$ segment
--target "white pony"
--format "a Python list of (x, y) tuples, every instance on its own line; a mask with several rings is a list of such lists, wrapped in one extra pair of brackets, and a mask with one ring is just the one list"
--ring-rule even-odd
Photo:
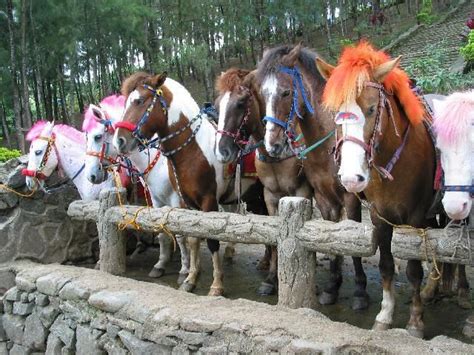
[(57, 125), (47, 121), (37, 121), (27, 134), (26, 139), (31, 142), (27, 168), (23, 170), (23, 176), (25, 174), (27, 187), (31, 190), (44, 188), (44, 182), (53, 172), (57, 168), (63, 171), (66, 176), (73, 182), (83, 200), (88, 201), (97, 199), (101, 190), (112, 185), (111, 181), (107, 180), (97, 186), (88, 181), (84, 172), (85, 150), (86, 143), (85, 138), (85, 134), (69, 126), (61, 124)]
[[(85, 166), (86, 177), (93, 183), (101, 183), (107, 176), (107, 166), (115, 162), (118, 156), (118, 152), (112, 144), (114, 130), (113, 126), (123, 115), (125, 100), (124, 96), (112, 95), (103, 99), (98, 106), (92, 105), (86, 110), (82, 130), (87, 133), (87, 156)], [(153, 207), (161, 207), (166, 206), (179, 207), (179, 196), (172, 188), (168, 174), (167, 159), (160, 154), (158, 150), (153, 149), (149, 151), (136, 151), (129, 155), (129, 159), (148, 187), (150, 192)], [(160, 233), (158, 237), (160, 248), (160, 258), (148, 275), (152, 277), (157, 278), (164, 275), (166, 264), (171, 260), (171, 244), (168, 236), (164, 233)], [(181, 267), (179, 274), (178, 283), (182, 282), (187, 276), (189, 272), (189, 254), (183, 237), (176, 237), (181, 253)]]
[(441, 162), (444, 174), (444, 183), (442, 188), (445, 192), (442, 202), (445, 210), (449, 217), (455, 220), (461, 220), (468, 217), (472, 206), (472, 202), (474, 191), (474, 90), (455, 93), (449, 96), (443, 101), (434, 100), (435, 117), (434, 126), (437, 137), (437, 145), (441, 152)]

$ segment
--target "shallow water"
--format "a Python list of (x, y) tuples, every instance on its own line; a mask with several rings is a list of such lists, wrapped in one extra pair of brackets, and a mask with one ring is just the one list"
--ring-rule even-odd
[[(368, 292), (370, 296), (370, 305), (368, 309), (363, 311), (353, 311), (351, 307), (353, 287), (353, 281), (352, 262), (350, 258), (346, 258), (343, 269), (344, 279), (340, 292), (339, 302), (335, 305), (327, 306), (318, 305), (316, 309), (335, 321), (345, 322), (366, 329), (371, 328), (376, 315), (379, 310), (382, 293), (381, 282), (378, 270), (378, 257), (372, 257), (364, 260), (364, 266), (368, 279)], [(271, 304), (277, 304), (277, 296), (258, 296), (256, 291), (266, 274), (256, 269), (256, 265), (264, 252), (264, 247), (260, 245), (247, 245), (237, 244), (235, 256), (232, 263), (224, 262), (224, 274), (225, 296), (232, 299), (243, 298)], [(446, 335), (467, 342), (472, 342), (461, 334), (466, 319), (473, 311), (461, 309), (457, 304), (455, 297), (445, 297), (425, 307), (425, 337), (429, 339), (438, 335)], [(175, 254), (165, 275), (159, 279), (153, 279), (146, 276), (158, 258), (158, 250), (150, 248), (133, 261), (129, 261), (127, 265), (127, 276), (139, 280), (156, 283), (178, 288), (177, 280), (180, 263), (179, 254)], [(400, 274), (396, 276), (395, 281), (397, 306), (395, 310), (393, 327), (404, 328), (409, 317), (410, 287), (405, 276), (404, 262), (402, 262)], [(201, 243), (202, 252), (201, 257), (202, 268), (195, 294), (206, 295), (212, 282), (212, 266), (210, 253), (207, 249), (206, 243)], [(322, 255), (318, 255), (317, 285), (322, 289), (329, 275), (329, 260)], [(473, 272), (472, 268), (467, 268), (470, 284), (474, 283)], [(221, 246), (221, 255), (224, 246)]]

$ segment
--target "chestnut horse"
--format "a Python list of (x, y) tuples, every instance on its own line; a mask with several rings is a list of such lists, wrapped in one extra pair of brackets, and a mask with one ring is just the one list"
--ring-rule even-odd
[[(140, 147), (145, 149), (151, 146), (159, 148), (162, 154), (168, 158), (169, 177), (174, 189), (180, 195), (182, 207), (198, 209), (204, 211), (218, 211), (218, 202), (228, 202), (237, 200), (234, 188), (229, 194), (229, 181), (225, 180), (224, 167), (217, 159), (214, 151), (216, 131), (214, 127), (186, 89), (173, 79), (167, 78), (167, 74), (154, 75), (138, 72), (126, 79), (122, 86), (122, 93), (128, 97), (122, 121), (117, 123), (113, 143), (120, 153), (128, 154)], [(214, 271), (213, 280), (209, 295), (221, 295), (223, 291), (223, 273), (219, 253), (219, 241), (208, 238), (207, 243), (212, 255)], [(200, 239), (189, 237), (191, 261), (189, 274), (181, 287), (188, 292), (194, 289), (200, 268), (199, 251)], [(262, 191), (262, 186), (254, 180), (248, 181), (242, 180), (242, 188), (249, 196), (258, 197)], [(151, 139), (156, 132), (159, 137)]]
[[(285, 196), (300, 196), (310, 199), (312, 195), (311, 188), (307, 182), (300, 162), (289, 148), (285, 149), (286, 154), (279, 158), (270, 157), (262, 143), (265, 132), (262, 120), (265, 110), (264, 104), (255, 81), (254, 73), (243, 69), (231, 68), (219, 76), (216, 81), (216, 88), (219, 95), (216, 100), (216, 106), (219, 111), (218, 129), (215, 148), (218, 159), (223, 163), (228, 163), (234, 161), (255, 148), (257, 153), (255, 163), (258, 177), (264, 186), (264, 195), (267, 208), (270, 215), (277, 215), (279, 199)], [(258, 294), (267, 295), (275, 293), (277, 285), (277, 254), (276, 247), (270, 247), (270, 262), (268, 275), (259, 288)]]
[[(294, 146), (296, 116), (308, 148), (297, 152), (303, 164), (306, 177), (314, 192), (314, 197), (324, 220), (339, 221), (342, 217), (344, 207), (348, 218), (361, 222), (361, 204), (354, 195), (346, 192), (337, 179), (337, 169), (330, 152), (335, 143), (334, 136), (335, 125), (328, 112), (324, 111), (320, 103), (325, 83), (314, 64), (317, 54), (300, 46), (288, 46), (284, 45), (266, 51), (257, 69), (257, 77), (265, 106), (265, 114), (266, 130), (264, 139), (266, 149), (271, 156), (278, 157), (282, 152), (285, 145)], [(343, 256), (336, 256), (330, 263), (331, 276), (329, 284), (318, 299), (321, 304), (332, 304), (336, 302), (342, 281), (342, 266)], [(355, 287), (352, 309), (363, 309), (368, 307), (368, 295), (366, 291), (366, 278), (360, 257), (353, 257), (355, 272)]]
[[(436, 221), (425, 216), (434, 199), (433, 183), (436, 165), (436, 153), (430, 133), (423, 123), (425, 113), (424, 106), (410, 88), (410, 81), (406, 73), (397, 67), (400, 57), (392, 60), (383, 51), (376, 51), (368, 42), (362, 42), (356, 47), (347, 47), (342, 54), (336, 67), (331, 66), (319, 58), (315, 61), (319, 71), (327, 81), (323, 98), (326, 107), (337, 112), (335, 120), (340, 138), (336, 145), (336, 156), (340, 158), (339, 177), (346, 190), (355, 193), (363, 192), (371, 207), (371, 216), (380, 253), (379, 266), (382, 278), (383, 294), (381, 309), (376, 318), (374, 329), (385, 330), (392, 324), (395, 301), (395, 293), (393, 280), (394, 264), (391, 248), (391, 241), (394, 224), (406, 224), (419, 228), (436, 226)], [(424, 329), (422, 304), (420, 294), (423, 272), (421, 260), (408, 260), (406, 274), (413, 288), (412, 301), (407, 329), (413, 336), (423, 336)]]

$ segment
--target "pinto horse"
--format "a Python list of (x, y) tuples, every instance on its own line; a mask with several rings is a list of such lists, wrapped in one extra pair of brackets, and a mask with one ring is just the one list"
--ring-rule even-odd
[[(337, 168), (329, 153), (334, 145), (334, 122), (320, 104), (325, 83), (314, 64), (317, 54), (300, 46), (288, 46), (284, 45), (266, 51), (257, 69), (257, 76), (265, 106), (265, 114), (266, 130), (264, 139), (267, 152), (272, 156), (279, 157), (286, 146), (295, 147), (296, 140), (295, 127), (297, 119), (307, 145), (306, 149), (294, 151), (302, 161), (306, 177), (314, 193), (314, 197), (324, 219), (338, 222), (342, 217), (344, 207), (348, 218), (361, 222), (361, 208), (360, 203), (355, 196), (344, 191), (336, 176)], [(342, 281), (342, 266), (343, 256), (336, 256), (330, 263), (330, 282), (319, 298), (320, 304), (332, 304), (336, 302)], [(355, 272), (355, 287), (352, 309), (363, 309), (368, 307), (368, 295), (366, 291), (366, 278), (360, 257), (353, 257)]]
[[(391, 250), (392, 233), (395, 224), (406, 224), (419, 228), (437, 226), (436, 221), (425, 216), (434, 199), (433, 181), (436, 165), (436, 152), (430, 132), (422, 122), (426, 114), (423, 105), (410, 88), (410, 81), (406, 73), (397, 67), (401, 57), (391, 60), (384, 52), (376, 50), (365, 41), (354, 47), (348, 47), (343, 51), (336, 68), (318, 58), (316, 62), (319, 72), (327, 81), (323, 97), (326, 108), (336, 111), (335, 121), (338, 127), (338, 140), (336, 144), (336, 155), (340, 160), (338, 175), (345, 188), (352, 193), (363, 193), (371, 207), (371, 216), (380, 253), (379, 266), (382, 278), (383, 294), (381, 309), (376, 318), (374, 329), (383, 330), (389, 328), (392, 322), (395, 303), (395, 293), (393, 281), (394, 262)], [(411, 335), (422, 337), (424, 332), (423, 313), (420, 291), (423, 275), (421, 260), (409, 260), (406, 269), (408, 279), (413, 288), (412, 301), (407, 329)]]
[[(223, 165), (218, 160), (214, 152), (216, 130), (208, 119), (206, 114), (201, 111), (189, 92), (181, 84), (167, 77), (166, 73), (155, 75), (139, 72), (126, 79), (122, 86), (122, 93), (128, 97), (122, 121), (117, 123), (113, 143), (120, 153), (128, 154), (139, 148), (158, 147), (163, 155), (168, 158), (169, 177), (175, 191), (179, 194), (182, 207), (198, 209), (204, 211), (217, 211), (219, 202), (223, 203), (237, 200), (234, 189), (225, 178)], [(219, 241), (208, 238), (207, 243), (212, 255), (214, 274), (209, 295), (223, 295), (223, 272), (219, 254)], [(199, 239), (188, 237), (191, 258), (189, 275), (180, 287), (188, 292), (195, 288), (200, 266)], [(248, 187), (242, 178), (242, 190), (251, 196), (258, 196), (262, 191), (262, 186), (253, 179)], [(152, 138), (156, 132), (158, 137)]]
[(112, 180), (106, 180), (98, 186), (88, 181), (84, 172), (85, 150), (86, 143), (85, 134), (69, 126), (61, 124), (59, 125), (46, 121), (37, 121), (27, 134), (26, 139), (31, 141), (27, 168), (22, 171), (26, 178), (27, 187), (32, 190), (40, 188), (44, 188), (44, 182), (53, 172), (57, 168), (65, 174), (75, 185), (82, 199), (86, 201), (91, 201), (97, 199), (101, 190), (112, 186)]
[[(125, 97), (121, 95), (113, 95), (103, 99), (98, 106), (90, 105), (84, 114), (83, 131), (87, 133), (87, 156), (85, 164), (86, 175), (92, 183), (101, 183), (107, 176), (107, 170), (110, 165), (124, 164), (118, 159), (118, 152), (112, 143), (114, 131), (114, 124), (122, 117), (125, 105)], [(167, 159), (157, 150), (147, 151), (136, 151), (129, 155), (131, 166), (125, 164), (124, 168), (147, 186), (153, 207), (161, 207), (166, 206), (179, 207), (179, 196), (172, 188), (168, 174)], [(160, 248), (160, 254), (159, 259), (148, 275), (154, 278), (158, 278), (164, 275), (166, 267), (171, 258), (172, 250), (169, 238), (165, 233), (160, 233), (158, 237)], [(178, 236), (176, 239), (181, 252), (181, 268), (179, 272), (178, 284), (182, 283), (189, 273), (189, 256), (184, 238)]]
[[(278, 158), (270, 157), (263, 144), (265, 131), (262, 120), (265, 110), (264, 104), (255, 80), (254, 73), (244, 69), (231, 68), (219, 76), (216, 81), (216, 88), (219, 95), (216, 100), (216, 106), (219, 110), (218, 130), (215, 149), (217, 158), (223, 163), (228, 163), (236, 160), (243, 154), (247, 154), (255, 149), (257, 153), (255, 163), (257, 174), (264, 187), (264, 196), (269, 215), (278, 215), (278, 201), (285, 196), (300, 196), (310, 199), (312, 195), (311, 188), (307, 182), (301, 164), (289, 148), (285, 149), (286, 154)], [(258, 294), (267, 295), (275, 293), (277, 285), (277, 254), (276, 247), (270, 247), (270, 253), (269, 273), (259, 288)]]

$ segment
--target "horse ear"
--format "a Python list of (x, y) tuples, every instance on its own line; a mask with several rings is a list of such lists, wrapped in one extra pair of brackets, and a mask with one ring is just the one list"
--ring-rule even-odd
[(402, 57), (401, 55), (396, 58), (380, 65), (374, 70), (374, 79), (378, 82), (380, 83), (384, 81), (386, 77), (392, 70), (396, 68), (400, 61)]
[(99, 121), (105, 120), (105, 115), (102, 109), (99, 107), (93, 104), (90, 104), (90, 108), (92, 112), (95, 119)]
[(316, 66), (318, 70), (322, 77), (326, 80), (328, 80), (332, 73), (335, 67), (330, 64), (326, 62), (322, 59), (318, 57), (316, 59)]
[(432, 102), (433, 110), (435, 115), (438, 116), (443, 110), (445, 106), (445, 102), (441, 100), (435, 99), (433, 99)]
[(151, 85), (155, 88), (157, 88), (161, 87), (164, 83), (167, 77), (167, 73), (166, 71), (162, 73), (154, 76), (151, 81)]
[(249, 88), (251, 88), (254, 82), (256, 74), (256, 70), (253, 70), (247, 74), (242, 82), (242, 86)]
[(289, 67), (293, 67), (297, 62), (302, 48), (302, 44), (301, 42), (295, 46), (289, 53), (282, 58), (282, 64)]

